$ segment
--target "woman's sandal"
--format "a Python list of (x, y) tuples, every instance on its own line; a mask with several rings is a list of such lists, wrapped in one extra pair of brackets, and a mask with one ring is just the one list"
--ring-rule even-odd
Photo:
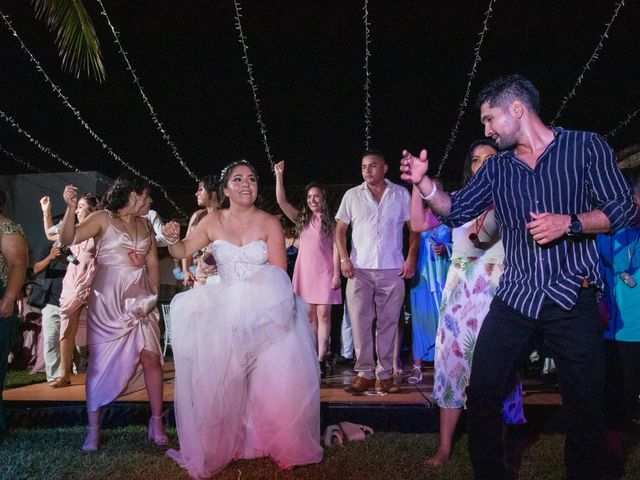
[(52, 381), (47, 384), (51, 388), (60, 388), (67, 387), (71, 385), (71, 381), (70, 380), (66, 380), (62, 377), (57, 377)]
[(411, 375), (408, 377), (407, 382), (414, 385), (418, 383), (422, 382), (423, 378), (421, 367), (417, 365), (414, 365), (412, 371)]

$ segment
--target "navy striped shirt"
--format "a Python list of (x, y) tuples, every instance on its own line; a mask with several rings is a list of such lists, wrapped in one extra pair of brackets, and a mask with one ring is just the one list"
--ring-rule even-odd
[(513, 151), (503, 151), (490, 158), (475, 176), (459, 191), (451, 194), (451, 212), (442, 222), (450, 226), (459, 226), (481, 214), (491, 204), (495, 204), (495, 217), (500, 229), (505, 251), (504, 270), (496, 295), (511, 307), (532, 318), (538, 318), (545, 295), (567, 311), (575, 305), (584, 278), (601, 290), (603, 286), (598, 267), (598, 256), (594, 234), (572, 237), (564, 236), (549, 244), (540, 247), (528, 232), (525, 224), (532, 220), (529, 213), (577, 214), (598, 209), (604, 212), (611, 222), (611, 230), (617, 230), (632, 223), (637, 213), (631, 188), (617, 167), (612, 149), (601, 136), (593, 133), (554, 128), (555, 137), (540, 157), (534, 169), (517, 159)]

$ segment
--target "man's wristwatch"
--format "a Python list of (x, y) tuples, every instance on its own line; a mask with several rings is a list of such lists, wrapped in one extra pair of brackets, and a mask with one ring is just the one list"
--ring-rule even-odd
[(571, 236), (576, 236), (581, 234), (583, 229), (583, 226), (577, 215), (578, 214), (571, 214), (571, 218), (570, 222), (568, 235)]

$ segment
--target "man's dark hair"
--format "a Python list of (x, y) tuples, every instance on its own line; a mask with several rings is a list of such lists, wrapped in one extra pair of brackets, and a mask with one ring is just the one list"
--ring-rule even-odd
[(511, 74), (496, 78), (481, 90), (476, 100), (476, 107), (479, 108), (486, 102), (492, 107), (500, 107), (505, 112), (511, 104), (517, 100), (523, 103), (531, 111), (538, 115), (540, 110), (540, 100), (538, 91), (531, 81), (518, 74)]
[(367, 156), (376, 156), (382, 158), (384, 163), (386, 163), (386, 159), (385, 154), (380, 150), (375, 148), (371, 148), (364, 151), (361, 156), (361, 159)]

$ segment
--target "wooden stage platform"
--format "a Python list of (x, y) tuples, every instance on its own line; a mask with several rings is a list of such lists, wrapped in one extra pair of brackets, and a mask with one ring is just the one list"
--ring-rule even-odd
[[(355, 373), (348, 367), (336, 365), (327, 377), (321, 380), (321, 426), (345, 420), (367, 424), (379, 430), (411, 432), (437, 431), (437, 408), (430, 395), (433, 384), (433, 367), (428, 365), (425, 369), (423, 382), (414, 386), (404, 382), (398, 385), (399, 392), (382, 395), (375, 393), (355, 396), (344, 391), (344, 387), (353, 381)], [(45, 382), (4, 391), (4, 398), (10, 422), (14, 427), (42, 425), (70, 426), (87, 423), (84, 410), (85, 392), (84, 388), (85, 374), (72, 376), (72, 386), (52, 390)], [(142, 389), (119, 398), (104, 410), (104, 424), (114, 426), (135, 423), (144, 423), (148, 418), (148, 399), (146, 390)], [(556, 387), (535, 378), (527, 378), (524, 382), (524, 393), (525, 415), (539, 416), (541, 412), (557, 412), (562, 403)], [(167, 422), (173, 423), (174, 365), (169, 360), (164, 367), (164, 394)]]

